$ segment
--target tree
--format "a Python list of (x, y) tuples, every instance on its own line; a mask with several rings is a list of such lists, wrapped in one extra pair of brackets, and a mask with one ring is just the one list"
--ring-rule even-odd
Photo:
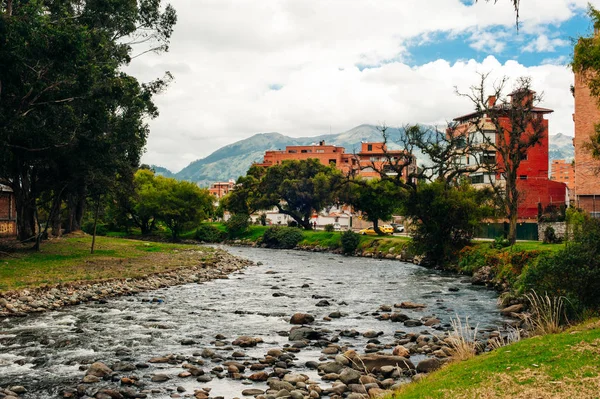
[(419, 184), (415, 191), (410, 192), (404, 203), (403, 213), (413, 220), (414, 228), (412, 233), (413, 244), (418, 253), (425, 254), (427, 261), (436, 264), (442, 264), (454, 258), (456, 252), (469, 243), (479, 227), (479, 223), (482, 218), (491, 215), (492, 208), (485, 205), (489, 197), (489, 192), (485, 190), (476, 190), (464, 181), (456, 185), (449, 185), (442, 181), (433, 181), (435, 182)]
[[(156, 109), (151, 101), (151, 96), (165, 85), (164, 79), (142, 86), (133, 78), (120, 71), (129, 62), (137, 45), (143, 45), (145, 50), (166, 51), (176, 18), (175, 11), (169, 6), (163, 8), (158, 0), (143, 0), (136, 2), (122, 0), (109, 2), (72, 0), (60, 1), (0, 0), (0, 144), (0, 178), (8, 182), (16, 196), (19, 238), (24, 241), (35, 236), (38, 199), (45, 193), (51, 192), (56, 211), (66, 199), (69, 218), (68, 228), (79, 228), (89, 185), (101, 181), (114, 181), (124, 160), (137, 165), (147, 134), (145, 118), (156, 116)], [(106, 162), (114, 158), (119, 162)], [(99, 179), (102, 173), (108, 178)]]
[(256, 194), (260, 195), (252, 199), (250, 209), (265, 209), (276, 206), (279, 212), (291, 216), (300, 226), (308, 230), (312, 229), (310, 219), (314, 211), (319, 211), (336, 202), (336, 190), (342, 178), (341, 174), (335, 167), (322, 165), (318, 159), (310, 159), (306, 160), (289, 160), (269, 167), (261, 179)]
[(172, 240), (176, 241), (183, 230), (185, 226), (191, 226), (197, 224), (207, 217), (211, 213), (213, 206), (213, 197), (208, 190), (199, 188), (196, 184), (185, 181), (178, 181), (172, 178), (166, 178), (162, 176), (155, 177), (158, 190), (158, 202), (160, 205), (158, 216), (171, 231)]
[(143, 235), (147, 235), (153, 231), (159, 218), (161, 207), (161, 194), (158, 186), (157, 179), (152, 171), (141, 169), (136, 172), (133, 182), (133, 189), (129, 196), (121, 199), (120, 204), (121, 209), (127, 213), (133, 223), (140, 228)]
[(377, 234), (383, 234), (379, 227), (379, 220), (390, 220), (394, 212), (400, 208), (405, 191), (399, 188), (391, 180), (383, 180), (377, 179), (367, 180), (353, 179), (341, 189), (340, 200), (344, 203), (350, 205), (356, 210), (362, 211), (365, 218), (373, 223), (373, 227)]
[(518, 218), (518, 207), (522, 200), (517, 184), (519, 177), (518, 171), (522, 160), (527, 158), (528, 150), (544, 141), (547, 131), (547, 122), (543, 117), (545, 110), (536, 107), (541, 98), (531, 89), (531, 79), (526, 77), (518, 80), (509, 100), (505, 97), (506, 78), (495, 84), (491, 96), (495, 100), (490, 102), (485, 90), (487, 75), (483, 74), (478, 85), (471, 87), (470, 93), (457, 93), (471, 100), (476, 110), (465, 124), (456, 126), (455, 129), (468, 129), (461, 132), (469, 139), (465, 153), (472, 155), (479, 169), (484, 170), (490, 175), (489, 184), (500, 207), (509, 221), (508, 239), (513, 245), (516, 240), (516, 230)]

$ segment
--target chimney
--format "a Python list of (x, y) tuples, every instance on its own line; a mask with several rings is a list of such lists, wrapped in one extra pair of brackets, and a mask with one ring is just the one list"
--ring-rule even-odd
[(490, 108), (494, 107), (494, 106), (496, 102), (496, 96), (492, 95), (491, 94), (488, 98), (487, 103), (488, 101), (488, 107)]
[(321, 140), (319, 143), (319, 146), (324, 146), (325, 144), (325, 140)]

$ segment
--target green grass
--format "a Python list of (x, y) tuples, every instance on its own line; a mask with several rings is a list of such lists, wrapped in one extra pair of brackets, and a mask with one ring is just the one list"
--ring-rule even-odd
[(122, 239), (110, 237), (97, 237), (95, 254), (90, 254), (91, 236), (79, 236), (51, 240), (42, 244), (41, 251), (37, 252), (23, 249), (7, 256), (0, 257), (0, 291), (39, 286), (47, 284), (51, 285), (81, 280), (97, 280), (117, 278), (130, 278), (197, 264), (211, 257), (206, 255), (213, 250), (191, 245), (171, 244)]
[[(408, 384), (391, 397), (398, 399), (441, 398), (512, 397), (567, 398), (574, 397), (573, 392), (579, 392), (578, 397), (598, 397), (597, 389), (600, 372), (600, 321), (592, 320), (561, 333), (530, 338), (483, 355), (461, 362), (454, 362), (418, 382)], [(586, 392), (596, 392), (591, 396), (587, 396)], [(584, 379), (595, 379), (594, 383)]]
[(341, 247), (341, 232), (311, 231), (303, 231), (303, 239), (300, 243), (300, 245), (316, 246), (318, 245), (322, 247), (329, 248), (333, 249)]

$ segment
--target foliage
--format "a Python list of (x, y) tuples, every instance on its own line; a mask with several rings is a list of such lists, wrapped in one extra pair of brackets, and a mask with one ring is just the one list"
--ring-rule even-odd
[(510, 246), (511, 242), (507, 239), (502, 236), (497, 236), (499, 237), (494, 238), (494, 240), (491, 244), (492, 248), (499, 249), (505, 248)]
[[(110, 229), (108, 225), (103, 223), (97, 223), (96, 228), (96, 235), (101, 236), (105, 236), (109, 233)], [(94, 233), (94, 222), (92, 221), (88, 221), (83, 224), (82, 229), (85, 233), (90, 234), (90, 235)]]
[(528, 302), (530, 314), (526, 321), (533, 333), (539, 335), (553, 334), (562, 331), (562, 325), (566, 324), (567, 320), (565, 308), (565, 298), (561, 297), (552, 297), (547, 294), (541, 295), (534, 290), (524, 296)]
[(336, 229), (334, 229), (334, 225), (332, 224), (326, 224), (324, 227), (324, 231), (328, 232), (332, 232)]
[(227, 231), (227, 237), (230, 239), (235, 239), (241, 237), (248, 229), (250, 225), (250, 218), (248, 214), (242, 213), (238, 213), (231, 216), (225, 223)]
[(580, 311), (587, 308), (596, 311), (600, 309), (600, 221), (587, 217), (583, 222), (581, 231), (576, 232), (571, 242), (559, 251), (541, 256), (536, 263), (528, 266), (521, 277), (521, 291), (528, 292), (534, 290), (539, 293), (547, 294), (552, 297), (558, 297), (563, 296), (569, 299), (575, 308)]
[(322, 165), (318, 159), (309, 159), (307, 160), (287, 160), (266, 169), (256, 166), (251, 167), (246, 175), (238, 180), (238, 186), (226, 199), (226, 208), (234, 213), (243, 211), (249, 214), (253, 211), (275, 207), (282, 213), (290, 216), (302, 227), (307, 230), (312, 228), (310, 221), (313, 211), (319, 211), (333, 204), (336, 199), (336, 189), (341, 179), (341, 174), (335, 167)]
[(267, 247), (272, 248), (292, 249), (296, 247), (303, 238), (302, 230), (295, 228), (274, 226), (267, 229), (262, 237), (262, 241)]
[(342, 233), (341, 238), (342, 248), (343, 254), (353, 254), (357, 248), (360, 241), (360, 235), (356, 233), (351, 230), (347, 230)]
[(543, 234), (543, 242), (548, 244), (552, 244), (560, 242), (561, 240), (556, 234), (555, 229), (551, 226), (547, 226)]
[(452, 352), (451, 356), (453, 360), (463, 361), (471, 358), (475, 356), (477, 351), (477, 343), (476, 339), (477, 337), (478, 327), (471, 328), (468, 321), (468, 317), (465, 318), (465, 322), (463, 323), (460, 317), (451, 318), (452, 329), (447, 340), (449, 346)]
[(226, 234), (219, 229), (215, 226), (210, 224), (202, 224), (197, 227), (194, 236), (196, 240), (210, 243), (214, 243), (223, 241), (226, 235)]
[(559, 206), (553, 203), (549, 203), (543, 210), (539, 208), (541, 208), (541, 204), (539, 204), (538, 212), (538, 222), (564, 222), (566, 219), (566, 212), (567, 208), (563, 203)]
[(158, 115), (151, 97), (164, 88), (168, 80), (158, 80), (144, 85), (122, 71), (131, 60), (137, 43), (144, 43), (145, 48), (157, 52), (166, 51), (176, 18), (175, 10), (169, 6), (163, 8), (160, 1), (143, 0), (138, 2), (116, 1), (111, 2), (70, 0), (62, 1), (35, 1), (11, 0), (0, 2), (0, 127), (0, 178), (12, 187), (16, 197), (20, 240), (30, 239), (41, 222), (38, 218), (37, 206), (45, 206), (49, 209), (48, 222), (52, 223), (55, 235), (59, 233), (64, 220), (67, 232), (80, 228), (87, 196), (92, 197), (97, 204), (104, 199), (117, 181), (130, 179), (142, 153), (148, 132), (147, 119)]
[(352, 206), (354, 209), (362, 211), (366, 220), (371, 221), (376, 232), (381, 235), (383, 234), (379, 228), (378, 224), (379, 220), (385, 221), (390, 220), (394, 212), (400, 208), (405, 191), (397, 186), (392, 181), (385, 179), (374, 179), (368, 180), (354, 179), (342, 188), (340, 195), (340, 199), (345, 203)]
[(413, 220), (415, 226), (411, 234), (413, 239), (413, 245), (417, 253), (425, 254), (430, 262), (437, 264), (442, 264), (454, 258), (459, 250), (469, 243), (477, 230), (481, 219), (489, 214), (493, 210), (485, 205), (488, 197), (486, 190), (477, 190), (465, 183), (458, 186), (449, 186), (443, 182), (438, 182), (420, 184), (414, 192), (410, 194), (404, 206), (405, 214)]

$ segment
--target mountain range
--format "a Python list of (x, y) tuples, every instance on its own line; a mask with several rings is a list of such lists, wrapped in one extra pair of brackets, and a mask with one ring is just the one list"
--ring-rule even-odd
[[(157, 174), (169, 177), (196, 182), (201, 186), (205, 187), (216, 181), (227, 181), (231, 178), (235, 180), (240, 176), (244, 175), (253, 162), (261, 162), (265, 151), (283, 149), (287, 146), (296, 145), (309, 145), (323, 140), (327, 143), (343, 147), (349, 153), (360, 150), (360, 143), (366, 141), (382, 141), (382, 136), (378, 126), (363, 124), (345, 132), (309, 137), (294, 138), (278, 133), (258, 133), (248, 138), (223, 147), (204, 158), (196, 160), (176, 174), (161, 166), (152, 166)], [(549, 153), (549, 162), (555, 159), (565, 159), (569, 161), (573, 159), (574, 153), (572, 137), (559, 133), (550, 136)], [(387, 133), (390, 150), (398, 147), (395, 143), (403, 133), (403, 129), (388, 128)], [(428, 160), (420, 153), (415, 153), (419, 165)]]

